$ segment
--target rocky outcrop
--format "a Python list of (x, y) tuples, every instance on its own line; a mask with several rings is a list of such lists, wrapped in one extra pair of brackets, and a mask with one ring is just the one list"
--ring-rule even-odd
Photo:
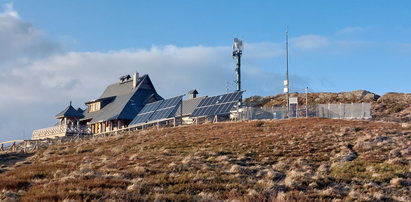
[(382, 120), (393, 121), (407, 122), (411, 121), (411, 94), (403, 93), (387, 93), (379, 98), (373, 105), (373, 113), (376, 119)]

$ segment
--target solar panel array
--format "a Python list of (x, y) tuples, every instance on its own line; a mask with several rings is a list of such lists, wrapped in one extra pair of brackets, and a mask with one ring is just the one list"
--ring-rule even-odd
[(150, 103), (145, 105), (142, 110), (141, 110), (130, 124), (131, 125), (150, 122), (152, 121), (164, 119), (172, 117), (173, 115), (176, 111), (178, 106), (181, 102), (183, 96), (179, 96), (165, 100), (161, 100), (156, 102)]
[(229, 93), (221, 95), (210, 97), (208, 97), (202, 100), (192, 114), (191, 117), (209, 116), (216, 115), (229, 114), (229, 113), (236, 103), (238, 102), (242, 95), (243, 91), (236, 91), (238, 92)]
[(167, 118), (169, 118), (176, 112), (178, 104), (181, 103), (182, 99), (182, 96), (178, 96), (178, 97), (171, 98), (163, 101), (160, 106), (153, 114), (150, 118), (149, 121), (159, 120)]

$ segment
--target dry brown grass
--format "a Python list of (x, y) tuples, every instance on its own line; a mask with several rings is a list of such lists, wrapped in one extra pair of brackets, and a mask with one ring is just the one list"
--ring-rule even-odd
[[(294, 119), (282, 121), (260, 121), (220, 123), (141, 131), (126, 135), (92, 140), (86, 142), (68, 143), (52, 146), (31, 157), (32, 164), (24, 164), (4, 173), (0, 174), (0, 189), (20, 191), (18, 197), (24, 201), (33, 201), (44, 200), (48, 201), (69, 199), (78, 200), (163, 200), (168, 201), (191, 200), (201, 200), (206, 201), (236, 199), (243, 201), (308, 200), (326, 201), (331, 199), (384, 200), (392, 200), (396, 197), (406, 197), (410, 190), (407, 186), (401, 186), (410, 182), (410, 154), (409, 150), (411, 131), (397, 124), (374, 122), (319, 119)], [(357, 154), (355, 160), (346, 157), (353, 153)]]

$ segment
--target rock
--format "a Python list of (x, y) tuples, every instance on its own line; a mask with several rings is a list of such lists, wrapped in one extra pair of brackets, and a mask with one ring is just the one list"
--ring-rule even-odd
[(188, 156), (184, 158), (181, 162), (181, 163), (185, 165), (188, 164), (192, 163), (193, 159), (191, 156)]
[(285, 175), (283, 173), (275, 171), (269, 171), (268, 173), (267, 171), (266, 177), (271, 179), (274, 180), (281, 180)]
[(396, 186), (410, 186), (411, 184), (409, 180), (401, 178), (394, 178), (390, 180), (390, 184)]
[(230, 169), (229, 171), (232, 173), (237, 173), (241, 172), (242, 168), (241, 166), (237, 165), (233, 165)]
[(361, 197), (361, 194), (358, 192), (354, 190), (351, 190), (348, 195), (350, 197), (354, 199), (357, 199)]
[(256, 190), (252, 189), (248, 189), (248, 191), (247, 189), (248, 195), (253, 196), (257, 195), (258, 194)]

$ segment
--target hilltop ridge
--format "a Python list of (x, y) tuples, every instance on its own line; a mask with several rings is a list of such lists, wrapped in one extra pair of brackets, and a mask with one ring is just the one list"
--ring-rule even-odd
[(111, 137), (91, 139), (51, 146), (18, 163), (7, 171), (0, 174), (0, 200), (19, 200), (23, 201), (56, 200), (194, 200), (200, 201), (239, 200), (245, 201), (264, 200), (331, 200), (335, 199), (371, 201), (382, 200), (410, 201), (411, 167), (411, 126), (407, 124), (361, 121), (335, 120), (316, 118), (302, 119), (217, 123), (138, 131)]

